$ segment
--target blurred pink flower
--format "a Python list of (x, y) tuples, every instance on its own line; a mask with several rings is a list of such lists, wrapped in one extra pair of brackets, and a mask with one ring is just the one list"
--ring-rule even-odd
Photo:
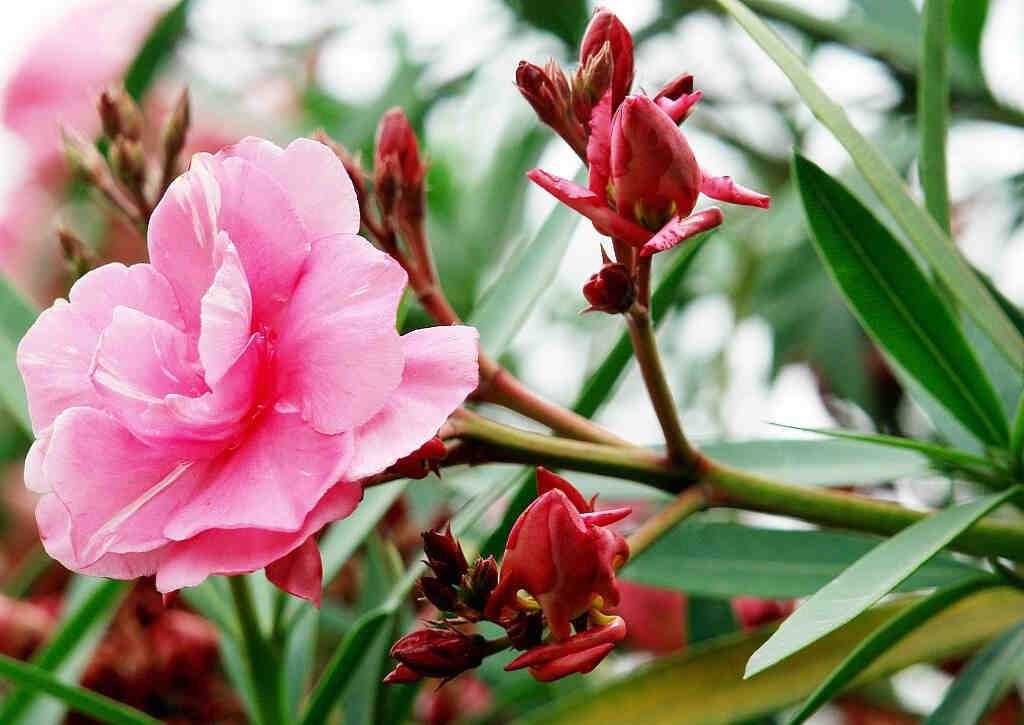
[(648, 586), (628, 580), (618, 580), (621, 598), (614, 614), (624, 618), (627, 628), (626, 644), (658, 654), (665, 654), (683, 649), (687, 643), (687, 596), (682, 592)]
[(3, 123), (27, 143), (33, 158), (38, 162), (59, 153), (58, 122), (73, 127), (88, 136), (96, 136), (101, 128), (95, 106), (97, 95), (109, 84), (122, 76), (167, 3), (142, 0), (96, 0), (76, 6), (30, 46), (23, 61), (10, 80), (4, 92), (2, 113)]
[(197, 584), (211, 574), (234, 574), (266, 567), (271, 580), (294, 594), (316, 601), (320, 595), (320, 561), (312, 535), (327, 523), (348, 515), (361, 499), (360, 479), (385, 469), (426, 442), (477, 383), (477, 331), (464, 325), (421, 330), (399, 337), (394, 317), (407, 280), (401, 266), (358, 236), (359, 215), (353, 186), (336, 156), (323, 145), (303, 138), (284, 149), (251, 137), (218, 153), (193, 156), (191, 169), (174, 182), (152, 215), (148, 237), (151, 264), (107, 265), (82, 276), (68, 295), (43, 313), (18, 347), (18, 364), (25, 381), (36, 440), (26, 460), (26, 485), (44, 494), (35, 513), (47, 552), (74, 571), (124, 579), (153, 573), (162, 593)]

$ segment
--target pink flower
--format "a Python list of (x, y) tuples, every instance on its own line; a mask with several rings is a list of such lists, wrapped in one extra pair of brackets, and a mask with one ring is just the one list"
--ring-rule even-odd
[(100, 128), (96, 107), (96, 97), (107, 85), (122, 76), (166, 4), (141, 0), (94, 0), (77, 6), (30, 46), (23, 61), (7, 85), (3, 99), (2, 122), (27, 143), (34, 158), (52, 157), (59, 153), (58, 122), (73, 127), (90, 136), (96, 135)]
[(590, 173), (588, 189), (539, 169), (528, 171), (529, 178), (567, 205), (589, 218), (600, 233), (619, 239), (639, 249), (642, 257), (668, 249), (682, 241), (721, 223), (723, 215), (717, 206), (692, 214), (699, 193), (724, 201), (767, 208), (771, 198), (735, 184), (727, 177), (710, 177), (699, 166), (682, 131), (676, 124), (699, 98), (701, 93), (684, 94), (673, 100), (671, 92), (654, 101), (644, 96), (627, 96), (612, 114), (612, 97), (610, 91), (593, 110), (587, 152)]
[(395, 330), (395, 312), (407, 280), (402, 267), (358, 236), (359, 216), (353, 187), (337, 157), (322, 144), (302, 138), (284, 149), (251, 137), (214, 155), (198, 154), (157, 206), (148, 229), (149, 264), (109, 264), (83, 276), (64, 299), (45, 310), (18, 347), (18, 364), (25, 381), (36, 440), (26, 460), (26, 484), (43, 495), (35, 513), (47, 552), (73, 570), (100, 576), (130, 578), (153, 573), (162, 593), (197, 584), (212, 574), (235, 574), (267, 567), (268, 578), (293, 594), (319, 601), (320, 560), (313, 535), (328, 522), (347, 516), (361, 499), (360, 479), (381, 471), (426, 443), (477, 383), (476, 330), (461, 326), (419, 330), (400, 337)]
[(554, 637), (560, 640), (568, 639), (572, 633), (570, 622), (594, 607), (600, 609), (616, 607), (620, 599), (614, 571), (628, 560), (629, 550), (624, 538), (604, 527), (629, 515), (629, 508), (593, 512), (593, 508), (570, 483), (542, 468), (537, 468), (537, 480), (539, 496), (522, 514), (511, 531), (501, 563), (499, 581), (489, 600), (485, 612), (488, 619), (497, 620), (505, 610), (518, 610), (518, 591), (523, 589), (539, 603)]

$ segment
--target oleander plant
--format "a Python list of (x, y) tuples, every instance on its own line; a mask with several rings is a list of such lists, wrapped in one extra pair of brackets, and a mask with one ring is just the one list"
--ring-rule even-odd
[(85, 0), (50, 17), (5, 78), (2, 121), (14, 143), (0, 218), (0, 723), (387, 723), (998, 724), (1024, 720), (1024, 283), (1024, 108), (1001, 76), (1021, 61), (1019, 44), (1000, 29), (1024, 18), (1014, 0), (852, 0), (836, 4), (747, 0), (679, 0), (595, 7), (582, 0), (443, 3), (233, 3)]

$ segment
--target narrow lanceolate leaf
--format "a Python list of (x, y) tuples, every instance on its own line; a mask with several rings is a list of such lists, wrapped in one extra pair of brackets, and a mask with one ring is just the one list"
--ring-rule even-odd
[(751, 677), (800, 650), (848, 622), (895, 588), (976, 521), (1012, 497), (1024, 493), (1024, 486), (1017, 486), (1002, 493), (991, 495), (937, 512), (900, 532), (877, 546), (819, 591), (793, 613), (770, 639), (755, 652), (747, 663), (744, 677)]
[(0, 676), (24, 687), (47, 694), (60, 700), (73, 709), (103, 722), (115, 725), (159, 725), (160, 721), (121, 703), (78, 686), (62, 682), (45, 670), (0, 654)]
[[(742, 680), (743, 661), (771, 632), (767, 627), (747, 634), (724, 637), (690, 649), (682, 655), (666, 658), (622, 677), (574, 690), (570, 695), (516, 722), (550, 725), (600, 725), (623, 722), (651, 725), (727, 725), (774, 713), (811, 693), (816, 686), (867, 636), (919, 599), (911, 598), (878, 606), (785, 662), (754, 679)], [(976, 594), (943, 611), (899, 641), (850, 683), (853, 688), (879, 679), (914, 663), (943, 661), (970, 652), (1015, 623), (1024, 611), (1024, 593), (1002, 587)]]
[(6, 278), (0, 275), (0, 403), (9, 410), (13, 417), (26, 433), (31, 435), (32, 431), (24, 386), (15, 361), (17, 346), (22, 337), (36, 319), (38, 311), (32, 303), (15, 290)]
[[(691, 518), (675, 528), (641, 554), (631, 559), (622, 571), (622, 577), (648, 585), (712, 597), (753, 596), (768, 598), (792, 598), (808, 596), (822, 588), (876, 545), (879, 539), (867, 536), (827, 531), (805, 531), (761, 528), (725, 522), (712, 522)], [(899, 591), (922, 590), (977, 577), (983, 570), (945, 555), (937, 555), (897, 587)]]
[(716, 0), (762, 48), (789, 78), (814, 115), (828, 128), (849, 153), (857, 167), (892, 214), (911, 242), (949, 287), (954, 296), (1017, 369), (1024, 369), (1024, 339), (974, 274), (961, 252), (950, 238), (916, 202), (898, 173), (880, 151), (853, 126), (842, 107), (829, 97), (812, 77), (803, 62), (783, 40), (739, 0)]
[(950, 0), (927, 0), (923, 6), (920, 85), (918, 97), (918, 116), (921, 140), (920, 175), (927, 210), (945, 234), (950, 234), (949, 198), (946, 163), (946, 146), (949, 100), (948, 50), (950, 34)]
[(137, 101), (151, 84), (162, 64), (166, 62), (182, 37), (186, 28), (188, 10), (191, 0), (179, 0), (158, 22), (146, 40), (126, 72), (124, 79), (125, 88)]
[(1003, 685), (1024, 674), (1024, 619), (987, 646), (973, 658), (954, 683), (939, 706), (926, 721), (924, 725), (973, 725), (979, 722), (994, 697)]
[[(76, 577), (74, 597), (69, 597), (69, 610), (62, 620), (60, 626), (43, 648), (32, 657), (32, 664), (44, 672), (52, 673), (61, 680), (73, 682), (80, 676), (127, 589), (128, 582)], [(24, 723), (34, 725), (62, 722), (64, 718), (63, 708), (55, 707), (53, 701), (45, 701), (34, 687), (20, 686), (8, 695), (0, 709), (0, 723)]]
[(544, 222), (533, 240), (506, 263), (499, 278), (491, 287), (474, 310), (468, 324), (475, 326), (480, 332), (480, 349), (495, 357), (499, 356), (518, 333), (533, 307), (555, 278), (559, 266), (568, 246), (568, 241), (581, 217), (565, 205), (557, 204)]
[(908, 252), (859, 200), (820, 168), (798, 154), (794, 158), (796, 176), (814, 242), (823, 262), (861, 323), (897, 365), (981, 441), (1004, 447), (1008, 441), (1008, 426), (998, 396), (966, 340), (960, 326)]
[(939, 612), (980, 589), (998, 585), (1002, 580), (990, 575), (981, 575), (945, 586), (905, 609), (872, 633), (846, 658), (812, 694), (790, 720), (788, 725), (799, 725), (846, 687), (861, 672), (905, 636)]

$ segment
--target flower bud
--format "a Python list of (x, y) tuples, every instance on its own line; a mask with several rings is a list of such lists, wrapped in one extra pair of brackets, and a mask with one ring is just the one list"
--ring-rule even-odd
[(114, 85), (103, 92), (100, 96), (98, 103), (98, 110), (101, 118), (104, 135), (109, 139), (113, 140), (120, 136), (136, 141), (141, 138), (142, 126), (141, 115), (137, 105), (122, 85)]
[[(375, 145), (375, 193), (384, 214), (403, 213), (421, 217), (423, 213), (423, 203), (425, 167), (421, 160), (415, 134), (403, 111), (396, 107), (385, 113), (378, 124)], [(395, 207), (398, 202), (402, 202), (402, 210)]]
[(506, 633), (514, 647), (519, 650), (527, 650), (541, 644), (544, 627), (542, 614), (536, 611), (532, 612), (521, 611), (509, 623), (505, 624)]
[(678, 124), (685, 120), (692, 111), (693, 107), (702, 98), (702, 92), (693, 90), (693, 75), (684, 73), (669, 81), (666, 85), (654, 98), (654, 103), (660, 107)]
[(140, 192), (144, 183), (146, 162), (144, 153), (140, 142), (123, 136), (118, 136), (110, 148), (109, 153), (110, 166), (114, 176), (128, 188)]
[(589, 278), (583, 287), (583, 294), (590, 306), (582, 312), (601, 311), (612, 314), (625, 312), (634, 302), (636, 294), (636, 289), (628, 268), (621, 264), (612, 262), (602, 248), (604, 263), (600, 270)]
[(651, 231), (657, 231), (673, 216), (685, 217), (692, 211), (701, 188), (702, 173), (684, 135), (669, 116), (651, 100), (643, 96), (632, 96), (625, 99), (613, 118), (611, 132), (611, 185), (618, 212)]
[(575, 114), (588, 128), (593, 110), (611, 86), (613, 79), (613, 63), (610, 43), (605, 42), (600, 51), (589, 57), (585, 63), (580, 65), (573, 79), (571, 98)]
[(542, 68), (525, 60), (519, 62), (516, 72), (515, 83), (521, 94), (534, 110), (541, 121), (546, 124), (553, 127), (557, 126), (562, 109), (558, 107), (556, 91), (552, 82)]
[(62, 126), (60, 130), (62, 147), (64, 154), (72, 173), (94, 184), (109, 174), (109, 170), (105, 161), (96, 146), (71, 129)]
[(613, 71), (612, 84), (612, 109), (616, 109), (630, 91), (634, 77), (634, 54), (633, 41), (629, 32), (615, 14), (605, 8), (597, 8), (584, 34), (580, 52), (580, 64), (585, 66), (590, 58), (598, 54), (605, 43), (609, 43), (612, 59)]
[(455, 676), (469, 669), (477, 667), (488, 653), (488, 646), (484, 637), (477, 634), (465, 634), (457, 631), (445, 629), (427, 629), (414, 632), (403, 637), (394, 644), (390, 651), (391, 657), (422, 676), (447, 678)]
[(417, 682), (423, 679), (423, 675), (410, 668), (403, 664), (398, 664), (383, 680), (383, 684), (405, 684)]
[(487, 618), (496, 621), (508, 610), (518, 610), (518, 591), (523, 589), (539, 602), (555, 639), (567, 639), (571, 634), (570, 621), (589, 610), (600, 597), (601, 606), (615, 607), (620, 598), (613, 571), (630, 556), (628, 546), (623, 537), (603, 527), (629, 514), (629, 509), (594, 514), (579, 493), (566, 480), (538, 468), (538, 488), (543, 492), (520, 516), (510, 533), (502, 563), (498, 585), (492, 594), (485, 611)]
[(444, 459), (447, 454), (447, 448), (442, 440), (436, 435), (415, 451), (393, 464), (388, 470), (407, 478), (420, 479), (424, 478), (431, 471), (440, 476), (438, 462)]
[(440, 581), (446, 584), (454, 586), (459, 584), (463, 575), (468, 571), (468, 565), (460, 545), (453, 537), (449, 526), (443, 534), (438, 531), (431, 531), (421, 532), (424, 543), (424, 551), (427, 557), (427, 563), (434, 571)]
[(68, 264), (75, 279), (83, 275), (90, 270), (103, 264), (97, 254), (84, 243), (75, 233), (61, 224), (57, 229), (57, 233), (64, 257)]
[(452, 587), (433, 577), (426, 576), (421, 578), (419, 582), (421, 590), (425, 598), (442, 612), (451, 612), (456, 611), (459, 601), (458, 592)]
[(182, 91), (163, 129), (161, 140), (161, 148), (166, 169), (165, 174), (174, 174), (173, 166), (184, 148), (190, 124), (190, 99), (187, 86)]
[(474, 610), (481, 611), (485, 608), (492, 592), (497, 584), (499, 576), (497, 563), (492, 555), (485, 559), (477, 559), (470, 571), (462, 577), (462, 593), (463, 601)]

